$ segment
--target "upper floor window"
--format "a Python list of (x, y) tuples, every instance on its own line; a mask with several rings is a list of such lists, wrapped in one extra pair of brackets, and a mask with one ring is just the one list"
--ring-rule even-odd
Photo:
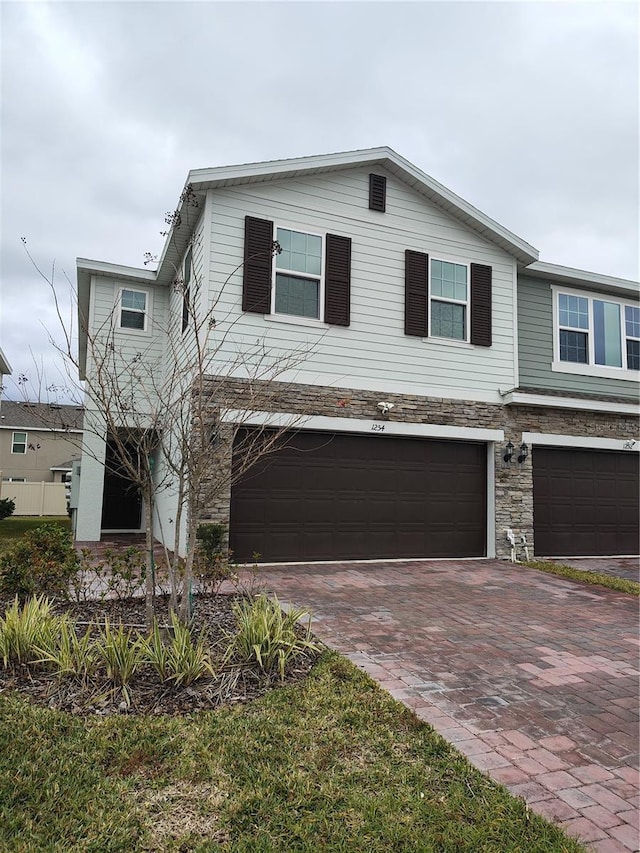
[(12, 437), (12, 443), (11, 454), (26, 454), (27, 450), (27, 446), (28, 436), (26, 432), (13, 432)]
[(468, 265), (432, 259), (430, 270), (430, 332), (432, 336), (464, 341), (468, 341), (468, 318), (469, 302)]
[(323, 263), (323, 238), (319, 235), (282, 228), (277, 228), (276, 239), (282, 251), (275, 255), (273, 298), (273, 312), (308, 318), (320, 319), (320, 308), (322, 301)]
[(640, 370), (640, 306), (635, 306), (625, 305), (625, 327), (626, 343), (627, 369)]
[(123, 288), (120, 293), (120, 327), (123, 328), (146, 331), (147, 325), (147, 293), (144, 291), (132, 290)]
[(595, 296), (581, 293), (556, 290), (556, 352), (555, 369), (571, 372), (614, 377), (622, 370), (640, 371), (640, 306), (626, 304), (615, 297)]

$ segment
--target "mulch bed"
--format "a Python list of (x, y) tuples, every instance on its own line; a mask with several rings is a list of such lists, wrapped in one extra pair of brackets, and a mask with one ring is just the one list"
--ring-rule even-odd
[[(137, 673), (129, 686), (129, 702), (105, 679), (94, 679), (89, 683), (26, 667), (10, 670), (0, 669), (0, 692), (17, 691), (36, 705), (81, 715), (144, 714), (183, 715), (216, 707), (252, 701), (272, 689), (301, 682), (307, 677), (319, 654), (308, 654), (298, 657), (288, 669), (283, 682), (278, 675), (267, 676), (255, 667), (227, 667), (215, 678), (205, 678), (188, 687), (161, 684), (153, 670), (145, 668)], [(204, 632), (214, 658), (221, 657), (228, 644), (227, 633), (233, 633), (236, 624), (231, 607), (236, 596), (224, 594), (194, 595), (193, 611), (194, 635)], [(119, 622), (145, 632), (145, 606), (143, 598), (128, 598), (57, 604), (57, 612), (68, 611), (82, 628), (87, 623), (101, 624), (107, 616), (113, 624)], [(167, 602), (161, 599), (156, 602), (156, 616), (160, 625), (169, 624)]]

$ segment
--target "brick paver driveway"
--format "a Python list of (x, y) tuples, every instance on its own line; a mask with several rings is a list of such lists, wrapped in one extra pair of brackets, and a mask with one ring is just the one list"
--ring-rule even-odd
[(638, 599), (600, 587), (590, 587), (496, 560), (472, 560), (272, 567), (261, 568), (267, 588), (283, 600), (312, 608), (315, 631), (329, 646), (345, 654), (460, 749), (478, 767), (528, 801), (535, 810), (558, 823), (601, 853), (638, 850)]

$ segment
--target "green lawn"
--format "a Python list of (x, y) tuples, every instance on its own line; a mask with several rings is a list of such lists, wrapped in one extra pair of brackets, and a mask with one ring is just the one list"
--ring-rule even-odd
[(45, 516), (41, 517), (29, 516), (11, 516), (0, 521), (0, 553), (11, 545), (14, 540), (18, 539), (26, 532), (44, 524), (57, 524), (70, 530), (71, 524), (70, 519), (66, 516)]
[(640, 584), (634, 581), (605, 574), (580, 569), (551, 561), (533, 560), (523, 563), (529, 567), (554, 575), (588, 584), (603, 586), (622, 592), (638, 596), (640, 595)]
[(20, 697), (0, 693), (0, 850), (12, 851), (201, 851), (261, 853), (265, 851), (327, 851), (379, 853), (414, 851), (578, 853), (582, 848), (471, 767), (464, 757), (343, 658), (327, 652), (304, 685), (279, 689), (250, 704), (180, 718), (115, 716), (82, 718), (34, 707)]

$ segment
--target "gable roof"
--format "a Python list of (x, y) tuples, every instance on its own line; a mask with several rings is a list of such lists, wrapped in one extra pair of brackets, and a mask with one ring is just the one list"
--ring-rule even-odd
[(194, 199), (202, 200), (208, 190), (252, 183), (262, 183), (339, 171), (359, 166), (370, 168), (382, 167), (403, 181), (438, 207), (514, 257), (522, 267), (537, 260), (539, 254), (537, 249), (492, 219), (391, 149), (387, 146), (338, 153), (191, 170), (188, 174), (176, 211), (178, 215), (166, 238), (156, 271), (80, 258), (77, 259), (79, 341), (79, 356), (82, 379), (86, 362), (86, 328), (89, 309), (89, 298), (91, 275), (99, 274), (127, 281), (168, 286), (173, 281), (195, 224), (193, 217), (185, 215)]
[[(195, 193), (249, 183), (259, 183), (333, 172), (359, 166), (384, 168), (441, 209), (514, 257), (522, 264), (529, 264), (538, 259), (539, 254), (537, 249), (492, 219), (387, 146), (339, 153), (195, 170), (189, 172), (185, 189), (190, 185)], [(160, 269), (167, 255), (168, 240), (160, 262)], [(188, 204), (188, 198), (181, 205)]]
[(514, 257), (520, 265), (527, 266), (538, 259), (539, 253), (534, 247), (495, 221), (388, 147), (384, 146), (338, 153), (191, 170), (188, 174), (176, 211), (178, 215), (166, 239), (156, 271), (107, 263), (81, 258), (77, 258), (78, 302), (80, 337), (80, 361), (82, 366), (86, 358), (86, 341), (82, 332), (89, 311), (89, 287), (92, 274), (100, 274), (125, 280), (167, 285), (173, 280), (195, 224), (192, 217), (184, 215), (195, 198), (203, 198), (207, 190), (254, 183), (262, 183), (339, 171), (359, 166), (370, 168), (382, 167), (397, 177), (438, 207)]
[(197, 196), (209, 190), (253, 183), (261, 183), (309, 176), (339, 171), (359, 166), (370, 168), (382, 167), (397, 177), (438, 207), (511, 255), (523, 266), (538, 260), (539, 251), (492, 219), (391, 149), (387, 146), (338, 153), (193, 170), (189, 172), (182, 194), (179, 209), (181, 224), (173, 230), (173, 239), (167, 238), (158, 264), (158, 283), (164, 283), (165, 274), (172, 278), (172, 271), (179, 264), (192, 228), (186, 224), (190, 218), (182, 215), (189, 204), (189, 190)]
[(84, 408), (75, 406), (40, 403), (18, 402), (3, 400), (0, 418), (0, 428), (16, 428), (38, 430), (81, 431), (83, 427)]

